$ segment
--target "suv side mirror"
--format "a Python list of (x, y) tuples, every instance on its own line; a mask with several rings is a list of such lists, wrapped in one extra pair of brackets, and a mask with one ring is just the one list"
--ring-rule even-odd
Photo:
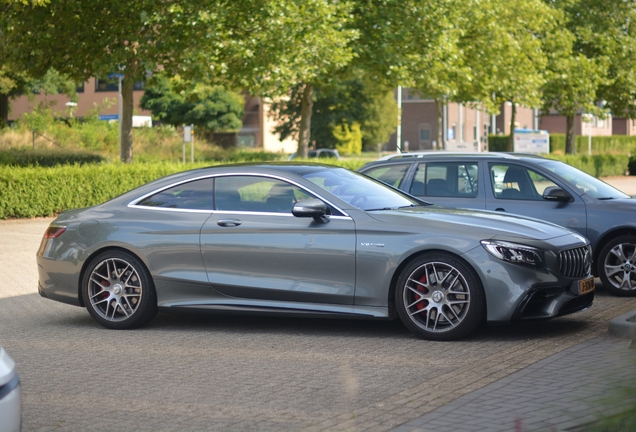
[(329, 222), (328, 213), (329, 215), (329, 207), (322, 201), (318, 199), (308, 199), (297, 202), (292, 209), (292, 214), (296, 217), (312, 217), (316, 222), (325, 223)]
[(555, 186), (550, 186), (545, 189), (543, 195), (543, 199), (551, 201), (559, 201), (568, 202), (572, 200), (572, 196), (567, 192), (563, 189)]

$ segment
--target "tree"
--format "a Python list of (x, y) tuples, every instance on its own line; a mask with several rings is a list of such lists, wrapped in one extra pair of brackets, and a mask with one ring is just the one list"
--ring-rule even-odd
[(468, 4), (460, 25), (463, 30), (458, 42), (458, 46), (465, 72), (459, 82), (460, 89), (456, 99), (461, 102), (478, 102), (491, 113), (497, 113), (504, 102), (510, 102), (512, 106), (509, 141), (507, 151), (513, 151), (514, 135), (517, 105), (535, 108), (541, 105), (546, 76), (545, 72), (549, 56), (556, 62), (563, 61), (563, 43), (568, 41), (568, 35), (559, 26), (560, 13), (547, 5), (541, 0), (489, 0), (476, 4)]
[(463, 74), (457, 43), (461, 30), (457, 25), (464, 10), (464, 2), (460, 0), (384, 0), (371, 2), (357, 1), (354, 13), (356, 27), (360, 35), (354, 46), (356, 55), (355, 65), (368, 71), (369, 76), (379, 84), (391, 87), (402, 85), (418, 89), (420, 93), (435, 100), (438, 116), (438, 141), (442, 141), (441, 114), (443, 104), (457, 94), (457, 81)]
[[(348, 79), (343, 75), (339, 75), (340, 80), (335, 79), (324, 87), (319, 86), (314, 89), (314, 97), (311, 127), (311, 140), (316, 143), (316, 147), (335, 148), (339, 142), (334, 133), (335, 129), (346, 125), (351, 129), (356, 122), (362, 133), (362, 141), (365, 147), (375, 148), (376, 144), (386, 142), (395, 130), (397, 119), (397, 107), (391, 90), (379, 87), (365, 79), (358, 73)], [(279, 123), (275, 130), (283, 139), (298, 133), (302, 101), (302, 86), (293, 87), (289, 97), (278, 101), (272, 105), (272, 112)]]
[[(92, 76), (104, 77), (116, 72), (124, 75), (122, 86), (123, 105), (121, 159), (127, 162), (132, 161), (132, 93), (134, 83), (145, 79), (149, 72), (177, 73), (189, 79), (195, 77), (213, 84), (221, 83), (236, 88), (245, 88), (255, 94), (267, 95), (278, 94), (292, 82), (309, 82), (318, 74), (346, 64), (350, 58), (346, 45), (351, 32), (343, 27), (347, 17), (348, 3), (328, 0), (236, 0), (229, 2), (222, 0), (176, 0), (169, 2), (158, 2), (154, 0), (132, 0), (127, 2), (59, 0), (40, 7), (13, 5), (11, 14), (12, 52), (21, 64), (29, 65), (29, 72), (36, 75), (53, 66), (79, 81)], [(310, 103), (312, 85), (306, 85), (306, 103)]]
[(636, 10), (633, 0), (557, 0), (548, 2), (564, 14), (560, 24), (571, 33), (568, 58), (560, 61), (550, 61), (547, 68), (549, 77), (544, 92), (544, 111), (554, 110), (566, 117), (566, 153), (576, 153), (574, 136), (576, 115), (583, 112), (601, 116), (607, 115), (607, 109), (599, 102), (606, 100), (608, 109), (623, 116), (634, 117), (636, 113), (634, 106), (636, 82), (633, 53), (636, 42), (634, 24)]
[(160, 74), (152, 78), (146, 88), (140, 104), (142, 108), (151, 111), (155, 118), (173, 126), (180, 126), (184, 124), (192, 124), (205, 131), (214, 132), (239, 130), (242, 126), (242, 119), (244, 112), (244, 97), (236, 92), (229, 91), (219, 86), (213, 86), (202, 83), (193, 83), (182, 79), (178, 76), (170, 78)]

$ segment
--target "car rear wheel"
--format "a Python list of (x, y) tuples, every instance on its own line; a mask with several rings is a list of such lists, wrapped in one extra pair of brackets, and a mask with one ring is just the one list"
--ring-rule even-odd
[(142, 326), (151, 320), (157, 313), (157, 302), (155, 288), (149, 272), (140, 260), (132, 254), (121, 251), (110, 251), (98, 255), (90, 263), (84, 275), (82, 284), (84, 304), (91, 315), (96, 321), (105, 327), (113, 329), (128, 329)]
[(625, 235), (616, 238), (609, 242), (601, 251), (599, 257), (599, 275), (605, 289), (612, 294), (619, 296), (636, 296), (636, 236), (632, 235)]
[(472, 268), (464, 262), (452, 255), (444, 253), (430, 253), (419, 257), (406, 267), (398, 280), (395, 300), (399, 316), (407, 328), (416, 335), (422, 338), (432, 340), (455, 340), (466, 336), (478, 328), (485, 319), (485, 297), (481, 281)]

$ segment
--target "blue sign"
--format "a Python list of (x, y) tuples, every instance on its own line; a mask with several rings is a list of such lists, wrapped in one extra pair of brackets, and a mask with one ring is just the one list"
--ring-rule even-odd
[(112, 73), (111, 75), (110, 73), (108, 77), (111, 79), (118, 78), (116, 79), (124, 78), (124, 75), (120, 73)]
[(103, 115), (99, 115), (99, 120), (118, 120), (118, 114), (105, 114)]

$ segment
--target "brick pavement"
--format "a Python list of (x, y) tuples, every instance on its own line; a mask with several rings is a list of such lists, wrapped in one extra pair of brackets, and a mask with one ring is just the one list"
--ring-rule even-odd
[[(505, 431), (564, 431), (597, 421), (599, 413), (607, 414), (621, 412), (633, 405), (636, 386), (636, 342), (628, 341), (607, 336), (601, 336), (582, 343), (549, 357), (480, 389), (459, 398), (446, 405), (396, 428), (392, 432), (422, 432)], [(631, 388), (631, 398), (623, 398), (620, 389), (624, 386)]]
[(588, 311), (543, 323), (483, 328), (468, 340), (450, 343), (420, 341), (411, 336), (399, 322), (300, 319), (205, 315), (161, 314), (145, 328), (132, 331), (109, 331), (98, 326), (83, 309), (43, 299), (37, 293), (37, 274), (34, 254), (49, 220), (0, 221), (0, 342), (16, 361), (23, 387), (24, 431), (77, 430), (334, 430), (391, 430), (558, 353), (607, 334), (608, 320), (636, 308), (636, 300), (611, 297), (600, 288), (594, 306)]

